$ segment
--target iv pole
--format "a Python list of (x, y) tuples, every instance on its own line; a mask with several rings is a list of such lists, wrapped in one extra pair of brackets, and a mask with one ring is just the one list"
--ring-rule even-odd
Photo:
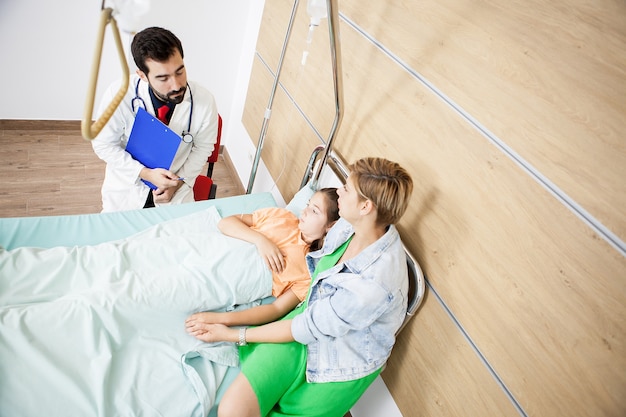
[[(329, 32), (332, 60), (336, 110), (335, 117), (331, 131), (320, 166), (321, 167), (326, 161), (330, 152), (332, 143), (342, 119), (343, 99), (341, 61), (340, 45), (338, 35), (338, 0), (327, 0), (329, 28)], [(277, 88), (284, 58), (291, 32), (299, 0), (295, 0), (286, 34), (269, 100), (265, 113), (258, 144), (246, 193), (250, 194), (252, 190), (270, 118), (273, 101)], [(317, 182), (321, 173), (321, 168), (315, 174), (314, 182)]]
[(295, 0), (294, 3), (283, 45), (279, 59), (278, 66), (276, 72), (267, 107), (265, 111), (264, 117), (260, 133), (258, 144), (255, 155), (247, 189), (246, 194), (250, 194), (252, 191), (264, 142), (266, 136), (274, 98), (275, 96), (279, 81), (285, 54), (293, 26), (297, 9), (300, 0)]
[(341, 53), (339, 35), (338, 0), (327, 0), (328, 10), (329, 34), (332, 63), (335, 100), (335, 117), (322, 158), (317, 170), (313, 176), (313, 189), (317, 189), (317, 184), (323, 168), (325, 166), (332, 149), (332, 145), (343, 117), (343, 90), (342, 67)]

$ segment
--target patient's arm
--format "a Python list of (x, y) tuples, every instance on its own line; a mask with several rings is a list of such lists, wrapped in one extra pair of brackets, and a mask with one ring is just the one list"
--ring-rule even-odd
[(219, 313), (217, 312), (202, 312), (191, 315), (186, 321), (186, 329), (192, 328), (199, 323), (217, 323), (229, 326), (254, 325), (264, 324), (273, 321), (278, 320), (296, 307), (300, 301), (293, 291), (288, 290), (278, 297), (273, 303), (269, 304), (256, 306), (245, 310)]
[[(295, 340), (291, 332), (291, 319), (286, 319), (272, 322), (258, 327), (251, 327), (244, 331), (246, 342), (263, 343), (280, 343), (291, 342)], [(239, 341), (240, 330), (235, 327), (230, 327), (220, 324), (205, 324), (201, 323), (192, 328), (187, 328), (188, 333), (207, 343), (224, 341), (235, 342)]]
[(223, 218), (218, 223), (219, 230), (226, 235), (246, 241), (255, 244), (260, 254), (268, 266), (270, 270), (276, 273), (281, 273), (285, 266), (284, 256), (276, 244), (261, 233), (251, 228), (252, 224), (252, 214), (242, 214), (240, 215), (234, 215)]

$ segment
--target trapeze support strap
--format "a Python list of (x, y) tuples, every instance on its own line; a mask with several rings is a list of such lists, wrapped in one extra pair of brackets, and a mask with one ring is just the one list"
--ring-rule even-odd
[[(98, 32), (90, 81), (87, 92), (87, 97), (84, 115), (81, 125), (81, 132), (83, 137), (87, 140), (92, 140), (98, 135), (115, 111), (124, 97), (128, 88), (129, 80), (129, 70), (117, 23), (113, 17), (111, 8), (103, 8), (101, 14), (100, 24)], [(92, 124), (92, 119), (98, 76), (101, 59), (105, 28), (110, 22), (111, 28), (117, 49), (123, 74), (120, 88), (100, 117)]]

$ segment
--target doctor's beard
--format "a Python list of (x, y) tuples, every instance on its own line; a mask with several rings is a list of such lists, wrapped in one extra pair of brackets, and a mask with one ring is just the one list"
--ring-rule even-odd
[(153, 92), (158, 99), (164, 102), (174, 104), (178, 104), (182, 102), (184, 98), (186, 90), (186, 86), (184, 86), (180, 89), (175, 91), (171, 91), (164, 95), (160, 93), (152, 87)]

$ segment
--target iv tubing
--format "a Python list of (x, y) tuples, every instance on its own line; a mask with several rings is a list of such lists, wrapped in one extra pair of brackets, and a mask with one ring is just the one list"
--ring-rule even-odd
[[(87, 140), (92, 140), (98, 135), (110, 118), (127, 92), (129, 81), (129, 70), (125, 55), (123, 46), (117, 24), (113, 17), (111, 8), (104, 8), (101, 13), (101, 17), (93, 63), (91, 76), (89, 84), (84, 116), (81, 125), (81, 130), (83, 137)], [(117, 49), (123, 74), (122, 83), (119, 90), (98, 120), (91, 124), (95, 98), (99, 70), (104, 39), (104, 32), (107, 24), (110, 23)]]

